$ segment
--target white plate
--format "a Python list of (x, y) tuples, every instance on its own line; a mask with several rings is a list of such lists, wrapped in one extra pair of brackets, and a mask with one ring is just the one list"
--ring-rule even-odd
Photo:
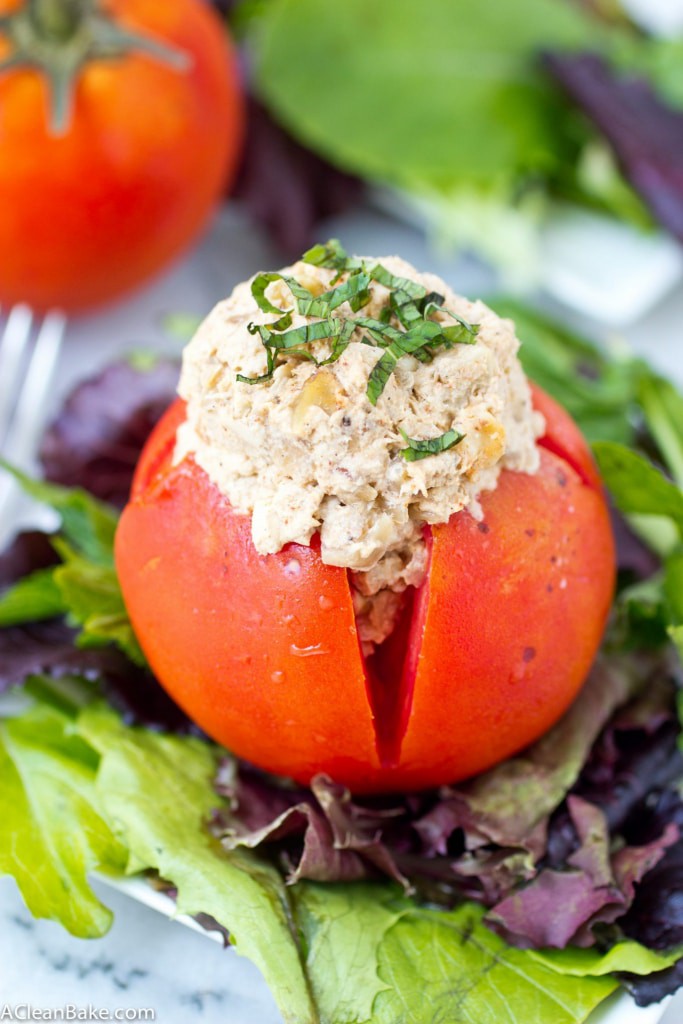
[(683, 32), (683, 0), (621, 0), (624, 6), (634, 19), (647, 29), (656, 34), (667, 36), (673, 36)]

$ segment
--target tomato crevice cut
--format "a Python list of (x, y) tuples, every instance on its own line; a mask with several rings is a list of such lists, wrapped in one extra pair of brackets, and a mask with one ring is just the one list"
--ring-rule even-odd
[(419, 658), (427, 611), (429, 570), (432, 549), (431, 530), (426, 529), (424, 534), (428, 551), (428, 565), (424, 582), (418, 587), (407, 587), (401, 611), (392, 631), (381, 644), (377, 645), (371, 654), (365, 656), (359, 643), (359, 649), (366, 679), (367, 694), (373, 716), (378, 758), (383, 768), (396, 767), (400, 762), (402, 742), (407, 730), (412, 705)]

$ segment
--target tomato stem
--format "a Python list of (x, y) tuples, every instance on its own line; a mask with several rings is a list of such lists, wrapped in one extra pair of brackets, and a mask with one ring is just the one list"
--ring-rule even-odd
[(58, 42), (65, 42), (73, 38), (81, 25), (85, 16), (93, 8), (92, 0), (28, 0), (28, 13), (37, 33), (42, 39)]
[(184, 51), (152, 37), (123, 28), (103, 7), (101, 0), (26, 0), (26, 4), (10, 14), (0, 17), (0, 32), (8, 36), (12, 49), (8, 57), (0, 62), (0, 75), (26, 68), (38, 70), (47, 79), (49, 96), (49, 130), (52, 135), (61, 136), (68, 131), (75, 88), (82, 70), (92, 61), (121, 58), (133, 53), (143, 53), (181, 73), (189, 70), (192, 61)]

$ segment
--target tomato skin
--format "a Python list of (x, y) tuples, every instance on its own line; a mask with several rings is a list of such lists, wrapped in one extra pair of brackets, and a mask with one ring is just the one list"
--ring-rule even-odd
[(593, 472), (588, 448), (573, 425), (572, 454), (565, 460), (556, 451), (568, 429), (563, 412), (554, 431), (553, 402), (543, 405), (549, 424), (537, 475), (502, 472), (497, 489), (482, 496), (483, 521), (463, 512), (432, 528), (429, 578), (415, 598), (403, 681), (396, 681), (401, 736), (394, 756), (378, 755), (371, 705), (372, 693), (360, 654), (346, 570), (323, 565), (316, 547), (289, 545), (275, 556), (258, 556), (251, 541), (249, 517), (239, 516), (191, 458), (171, 467), (175, 432), (185, 413), (181, 402), (173, 405), (151, 438), (138, 469), (132, 498), (121, 519), (116, 546), (117, 566), (130, 616), (153, 669), (178, 703), (215, 739), (267, 770), (305, 782), (322, 770), (359, 793), (423, 788), (466, 778), (515, 753), (547, 731), (574, 699), (596, 653), (611, 603), (615, 557), (608, 512), (602, 490), (583, 481)]
[[(152, 0), (112, 0), (106, 7), (121, 26), (156, 38), (187, 53), (192, 67), (182, 72), (141, 53), (89, 63), (78, 78), (69, 128), (63, 138), (49, 135), (46, 83), (37, 71), (18, 69), (0, 77), (0, 303), (27, 302), (42, 311), (55, 305), (71, 313), (109, 301), (137, 287), (182, 253), (201, 231), (235, 170), (242, 144), (244, 113), (234, 54), (220, 21), (203, 0), (174, 0), (173, 4)], [(0, 15), (17, 8), (17, 2), (0, 0)], [(8, 44), (0, 39), (0, 57), (8, 51)]]

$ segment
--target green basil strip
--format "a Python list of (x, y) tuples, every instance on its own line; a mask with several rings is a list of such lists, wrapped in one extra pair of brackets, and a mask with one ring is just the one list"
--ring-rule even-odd
[(421, 303), (421, 308), (425, 316), (429, 314), (428, 313), (438, 309), (443, 309), (443, 305), (445, 300), (444, 296), (437, 292), (432, 291), (426, 294)]
[(446, 313), (456, 321), (466, 332), (472, 336), (471, 340), (463, 343), (472, 343), (479, 331), (479, 325), (470, 323), (459, 315), (444, 307), (442, 304), (431, 301), (427, 301), (423, 311), (425, 318), (436, 312), (441, 312)]
[(428, 294), (426, 288), (413, 280), (395, 275), (390, 272), (384, 267), (378, 263), (368, 268), (368, 273), (372, 279), (388, 288), (393, 292), (402, 292), (408, 295), (410, 299), (415, 300), (423, 299)]
[(349, 257), (337, 238), (331, 239), (325, 244), (318, 244), (309, 249), (302, 257), (303, 261), (309, 264), (339, 271), (362, 268), (362, 261)]
[(348, 346), (355, 327), (354, 321), (338, 321), (343, 326), (336, 336), (331, 336), (325, 335), (325, 340), (332, 340), (332, 347), (330, 356), (322, 360), (318, 360), (308, 351), (304, 348), (298, 346), (287, 349), (288, 355), (294, 355), (314, 362), (318, 367), (327, 365), (337, 361)]
[(368, 317), (357, 317), (354, 322), (355, 326), (367, 330), (373, 341), (369, 343), (365, 337), (363, 340), (367, 345), (373, 342), (379, 347), (385, 348), (393, 342), (398, 342), (404, 337), (404, 333), (389, 325), (380, 320)]
[(349, 302), (354, 312), (359, 309), (369, 301), (369, 292), (370, 278), (365, 272), (357, 271), (352, 274), (345, 283), (327, 291), (316, 298), (312, 297), (308, 300), (298, 301), (298, 310), (301, 315), (326, 317), (345, 302)]
[(251, 378), (240, 374), (236, 374), (236, 381), (242, 383), (253, 385), (265, 383), (272, 379), (274, 368), (268, 370), (265, 374)]
[(263, 312), (276, 314), (281, 318), (274, 324), (268, 324), (269, 329), (274, 330), (284, 329), (279, 326), (283, 318), (283, 311), (270, 302), (265, 295), (267, 287), (275, 281), (282, 280), (288, 287), (296, 301), (297, 310), (301, 315), (309, 317), (317, 316), (325, 317), (345, 302), (349, 302), (355, 312), (369, 301), (370, 276), (359, 269), (353, 271), (348, 280), (339, 286), (331, 289), (317, 297), (292, 277), (275, 273), (262, 273), (255, 278), (251, 285), (252, 294), (258, 306)]
[(450, 449), (462, 441), (465, 435), (454, 429), (448, 431), (437, 437), (421, 440), (411, 438), (400, 428), (400, 432), (409, 447), (399, 452), (406, 461), (419, 461), (432, 455), (439, 454)]
[(418, 308), (414, 300), (404, 292), (399, 291), (392, 294), (390, 301), (391, 308), (394, 313), (403, 327), (408, 330), (415, 325), (423, 322), (425, 318)]
[[(295, 328), (282, 334), (273, 333), (269, 326), (254, 324), (247, 325), (251, 334), (259, 334), (267, 354), (267, 370), (265, 374), (252, 378), (240, 374), (236, 375), (236, 380), (241, 383), (254, 384), (263, 383), (271, 380), (277, 364), (278, 353), (285, 351), (290, 355), (313, 361), (319, 367), (336, 361), (348, 346), (356, 326), (355, 321), (332, 317), (325, 320)], [(317, 360), (312, 353), (308, 352), (303, 346), (319, 340), (329, 340), (333, 343), (330, 356), (323, 360)]]
[[(247, 377), (241, 374), (236, 375), (237, 382), (245, 383), (251, 385), (264, 383), (271, 380), (276, 366), (276, 355), (273, 349), (266, 346), (267, 360), (267, 370), (265, 374), (253, 378)], [(249, 324), (249, 327), (254, 326)]]
[[(276, 321), (267, 325), (270, 332), (282, 332), (286, 330), (291, 326), (293, 314), (293, 311), (287, 311)], [(248, 332), (252, 334), (258, 333), (257, 325), (252, 324), (247, 325)]]
[(450, 348), (455, 344), (472, 344), (476, 343), (479, 326), (459, 323), (452, 325), (439, 324), (446, 347)]
[(328, 365), (338, 360), (349, 344), (353, 333), (355, 329), (355, 323), (352, 321), (346, 321), (342, 330), (338, 337), (334, 338), (331, 353), (329, 357), (320, 361), (316, 361), (318, 366)]
[(363, 271), (353, 271), (351, 277), (358, 277), (362, 283), (367, 276), (367, 283), (364, 288), (360, 282), (356, 287), (356, 293), (351, 295), (348, 300), (351, 308), (354, 313), (358, 312), (362, 308), (369, 303), (371, 297), (369, 287), (369, 276)]
[(405, 355), (416, 355), (428, 345), (433, 343), (441, 334), (440, 324), (430, 321), (425, 321), (406, 333), (397, 332), (398, 336), (385, 350), (383, 354), (373, 368), (370, 374), (366, 393), (371, 404), (375, 405), (383, 391), (400, 358)]
[(266, 289), (271, 283), (281, 280), (285, 283), (296, 300), (304, 302), (313, 300), (311, 292), (292, 277), (274, 272), (270, 273), (259, 273), (252, 282), (251, 289), (252, 295), (259, 309), (266, 313), (275, 314), (281, 318), (284, 311), (270, 302), (265, 295)]
[(281, 334), (274, 334), (266, 327), (259, 325), (258, 330), (264, 344), (278, 350), (286, 350), (317, 341), (338, 338), (348, 332), (349, 339), (355, 327), (355, 321), (346, 321), (337, 317), (330, 318), (291, 329)]

